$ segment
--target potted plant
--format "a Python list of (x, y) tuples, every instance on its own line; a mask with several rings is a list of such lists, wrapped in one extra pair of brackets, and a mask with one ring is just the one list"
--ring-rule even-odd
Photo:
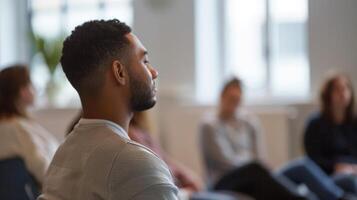
[(58, 67), (61, 54), (62, 47), (63, 41), (63, 37), (61, 36), (53, 38), (47, 38), (37, 35), (33, 34), (33, 39), (35, 44), (36, 50), (36, 52), (41, 55), (43, 61), (45, 66), (46, 66), (49, 73), (49, 79), (46, 86), (46, 93), (49, 106), (53, 106), (55, 104), (56, 96), (57, 93), (59, 88), (58, 81), (56, 75), (56, 74)]

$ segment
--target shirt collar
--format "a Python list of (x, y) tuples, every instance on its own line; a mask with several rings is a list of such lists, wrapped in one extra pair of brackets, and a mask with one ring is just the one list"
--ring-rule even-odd
[(121, 137), (128, 139), (130, 139), (127, 133), (122, 127), (115, 123), (111, 121), (102, 119), (91, 119), (81, 118), (78, 123), (78, 126), (82, 125), (86, 126), (97, 125), (101, 125), (106, 126), (112, 129), (115, 133)]

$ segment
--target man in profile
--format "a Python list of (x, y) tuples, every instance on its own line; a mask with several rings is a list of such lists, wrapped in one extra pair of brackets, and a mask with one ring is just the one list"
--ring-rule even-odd
[(114, 19), (106, 21), (102, 20), (89, 21), (77, 27), (65, 41), (63, 47), (61, 61), (63, 70), (71, 84), (77, 91), (80, 97), (83, 109), (83, 117), (57, 151), (46, 175), (43, 193), (38, 200), (88, 200), (101, 199), (108, 200), (127, 199), (138, 200), (142, 199), (149, 200), (177, 200), (177, 189), (173, 182), (172, 177), (165, 163), (156, 156), (151, 150), (130, 140), (127, 133), (129, 124), (134, 111), (140, 111), (148, 109), (154, 106), (156, 101), (156, 89), (154, 80), (158, 77), (158, 73), (149, 63), (147, 51), (140, 41), (126, 24)]

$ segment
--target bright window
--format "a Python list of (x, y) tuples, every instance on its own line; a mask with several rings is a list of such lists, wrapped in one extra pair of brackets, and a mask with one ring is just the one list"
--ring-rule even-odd
[(308, 15), (307, 0), (296, 0), (292, 1), (276, 0), (271, 0), (270, 12), (271, 18), (269, 29), (270, 33), (270, 75), (271, 94), (274, 96), (297, 97), (302, 97), (307, 95), (309, 91), (310, 75), (309, 70), (307, 50), (307, 25)]
[[(204, 17), (200, 18), (199, 11), (196, 11), (196, 29), (205, 30), (202, 23), (214, 30), (202, 31), (196, 35), (197, 60), (197, 96), (199, 101), (208, 103), (214, 101), (213, 96), (217, 97), (219, 90), (214, 90), (215, 94), (208, 93), (206, 87), (215, 88), (231, 76), (238, 76), (244, 81), (246, 98), (251, 102), (264, 102), (268, 99), (282, 101), (306, 99), (309, 93), (310, 79), (307, 49), (307, 25), (308, 15), (307, 0), (294, 0), (290, 1), (278, 0), (210, 0), (211, 4), (207, 4), (204, 0), (200, 5), (196, 5), (196, 9), (204, 13), (213, 8), (217, 9), (216, 14), (216, 21), (203, 21)], [(199, 66), (206, 62), (216, 66), (213, 74), (206, 72), (209, 65)], [(213, 34), (217, 34), (210, 38), (206, 38)], [(215, 56), (208, 54), (213, 51)], [(205, 52), (206, 56), (201, 56)]]
[(308, 15), (307, 10), (307, 0), (294, 0), (290, 1), (278, 0), (227, 0), (225, 8), (225, 17), (226, 27), (225, 31), (226, 41), (225, 45), (226, 53), (225, 57), (226, 65), (226, 75), (233, 74), (242, 78), (245, 84), (248, 97), (255, 98), (301, 98), (307, 96), (309, 89), (309, 68), (307, 58), (307, 47), (306, 28)]

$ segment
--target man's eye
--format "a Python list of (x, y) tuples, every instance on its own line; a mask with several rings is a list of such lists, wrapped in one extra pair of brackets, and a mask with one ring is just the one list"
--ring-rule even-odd
[(145, 64), (149, 64), (149, 61), (147, 60), (144, 61)]

